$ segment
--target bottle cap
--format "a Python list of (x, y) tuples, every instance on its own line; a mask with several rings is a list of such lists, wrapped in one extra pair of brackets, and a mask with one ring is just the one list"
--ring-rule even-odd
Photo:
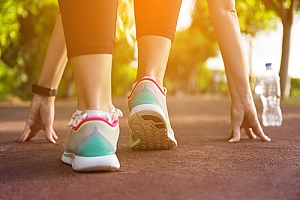
[(272, 63), (267, 63), (265, 64), (267, 68), (271, 67)]

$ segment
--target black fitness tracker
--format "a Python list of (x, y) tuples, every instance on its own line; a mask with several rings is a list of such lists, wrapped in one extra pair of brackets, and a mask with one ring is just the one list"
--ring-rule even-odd
[(38, 85), (34, 83), (32, 86), (32, 92), (36, 94), (39, 94), (40, 95), (49, 97), (56, 96), (57, 92), (57, 89), (43, 87)]

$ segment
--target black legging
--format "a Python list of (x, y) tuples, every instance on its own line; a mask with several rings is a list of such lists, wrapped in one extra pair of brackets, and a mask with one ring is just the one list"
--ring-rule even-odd
[[(115, 43), (115, 37), (116, 21), (118, 0), (59, 0), (60, 11), (61, 13), (68, 54), (69, 59), (75, 56), (93, 54), (113, 54)], [(156, 35), (168, 38), (173, 42), (177, 23), (178, 16), (182, 0), (134, 0), (134, 4), (137, 39), (143, 36), (150, 35)]]

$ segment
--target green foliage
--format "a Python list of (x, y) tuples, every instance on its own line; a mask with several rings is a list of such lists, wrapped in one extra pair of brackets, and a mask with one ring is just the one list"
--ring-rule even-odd
[[(16, 41), (18, 37), (19, 24), (17, 20), (18, 16), (18, 6), (13, 4), (13, 1), (5, 1), (7, 2), (2, 1), (0, 4), (0, 54), (0, 58), (2, 55), (3, 49), (4, 49), (12, 43)], [(20, 9), (20, 13), (23, 14), (22, 9)]]
[(298, 0), (261, 0), (264, 4), (268, 11), (269, 10), (274, 11), (281, 21), (283, 26), (282, 48), (281, 62), (280, 67), (279, 73), (280, 79), (280, 86), (282, 94), (282, 98), (289, 98), (289, 91), (287, 91), (288, 70), (289, 64), (289, 59), (291, 36), (291, 30), (295, 15), (300, 12), (300, 1)]
[[(0, 94), (2, 99), (11, 94), (27, 99), (31, 97), (31, 84), (37, 81), (42, 67), (49, 40), (51, 35), (58, 11), (58, 5), (57, 0), (8, 0), (0, 2)], [(129, 63), (133, 60), (134, 49), (132, 48), (133, 44), (133, 37), (129, 29), (134, 25), (133, 9), (131, 0), (120, 0), (117, 23), (117, 42), (113, 67), (113, 84), (116, 88), (115, 94), (124, 94), (133, 80), (135, 69), (129, 67)], [(71, 67), (67, 66), (60, 85), (58, 96), (60, 97), (73, 96), (76, 92), (74, 85), (73, 77)], [(125, 78), (129, 84), (120, 84)], [(131, 45), (125, 42), (125, 40), (131, 41)]]
[(276, 29), (277, 27), (278, 22), (279, 22), (275, 12), (271, 10), (267, 10), (265, 6), (261, 1), (253, 0), (237, 0), (236, 3), (236, 7), (238, 14), (239, 18), (239, 22), (241, 30), (243, 33), (252, 35), (254, 38), (259, 31), (272, 30)]
[(4, 101), (9, 96), (7, 95), (11, 92), (11, 88), (14, 87), (18, 87), (20, 84), (20, 79), (17, 78), (15, 69), (6, 68), (8, 67), (1, 61), (0, 62), (0, 97), (0, 101)]
[(136, 68), (135, 68), (128, 64), (123, 64), (125, 65), (121, 65), (115, 66), (114, 73), (114, 74), (118, 74), (112, 76), (112, 95), (115, 96), (122, 96), (127, 95), (129, 91), (130, 91), (135, 80), (136, 74)]
[[(217, 94), (227, 95), (228, 93), (228, 86), (226, 77), (225, 72), (224, 70), (208, 70), (210, 71), (205, 73), (207, 74), (206, 81), (203, 83), (206, 83), (204, 89), (206, 90), (202, 92), (207, 92)], [(206, 78), (204, 77), (199, 77), (202, 78)]]
[(296, 79), (297, 78), (292, 78), (291, 81), (291, 96), (294, 97), (300, 97), (300, 78)]
[(0, 88), (5, 86), (5, 90), (1, 91), (3, 97), (4, 96), (10, 93), (25, 98), (29, 96), (28, 92), (30, 89), (32, 82), (36, 81), (39, 74), (40, 69), (42, 65), (45, 53), (56, 16), (57, 12), (57, 0), (46, 0), (42, 1), (34, 0), (8, 0), (0, 4), (0, 28), (0, 41), (1, 69), (0, 73), (6, 75), (1, 77)]
[[(18, 32), (20, 28), (20, 24), (18, 22), (18, 15), (25, 15), (21, 7), (12, 1), (1, 1), (0, 6), (0, 63), (0, 91), (1, 97), (0, 101), (5, 100), (13, 87), (17, 87), (21, 84), (16, 74), (17, 70), (13, 68), (8, 68), (6, 64), (2, 59), (3, 53), (6, 48), (14, 44), (18, 39)], [(17, 60), (17, 62), (21, 62), (21, 60)]]
[(135, 79), (136, 73), (136, 68), (133, 68), (130, 64), (134, 59), (134, 52), (135, 50), (133, 46), (129, 44), (127, 39), (125, 35), (122, 35), (116, 42), (116, 43), (113, 60), (112, 73), (112, 92), (113, 96), (122, 96), (126, 94), (130, 90)]
[[(3, 100), (6, 95), (12, 94), (25, 98), (31, 97), (30, 89), (32, 82), (37, 81), (43, 62), (49, 40), (55, 21), (58, 9), (57, 0), (2, 0), (0, 4), (0, 95)], [(210, 22), (206, 1), (196, 1), (191, 26), (186, 30), (176, 33), (175, 38), (170, 55), (166, 75), (166, 79), (169, 90), (176, 89), (193, 92), (207, 92), (211, 86), (212, 73), (205, 64), (206, 60), (211, 57), (215, 56), (218, 48), (213, 27)], [(136, 69), (129, 65), (134, 59), (134, 37), (131, 30), (134, 21), (132, 0), (119, 0), (119, 7), (117, 23), (117, 38), (112, 71), (112, 81), (113, 95), (124, 95), (130, 90), (131, 86), (135, 79)], [(249, 0), (237, 0), (237, 7), (241, 28), (244, 33), (253, 35), (258, 31), (275, 28), (277, 23), (274, 11), (266, 10), (261, 1)], [(60, 85), (59, 96), (69, 96), (75, 94), (75, 90), (71, 68), (67, 65), (62, 81)], [(226, 93), (227, 89), (226, 82), (221, 87), (221, 91)], [(293, 94), (297, 94), (298, 90), (294, 90)]]
[(207, 64), (198, 64), (197, 68), (198, 68), (197, 80), (198, 86), (201, 92), (207, 92), (210, 86), (212, 78), (212, 71), (205, 65)]
[(174, 83), (168, 85), (179, 85), (174, 87), (180, 90), (195, 93), (199, 91), (205, 91), (209, 83), (210, 75), (209, 69), (204, 65), (207, 59), (216, 55), (217, 45), (213, 27), (210, 22), (207, 5), (205, 1), (196, 1), (195, 7), (193, 13), (193, 19), (190, 27), (186, 30), (181, 31), (176, 33), (175, 38), (170, 54), (166, 75), (167, 80), (173, 80)]

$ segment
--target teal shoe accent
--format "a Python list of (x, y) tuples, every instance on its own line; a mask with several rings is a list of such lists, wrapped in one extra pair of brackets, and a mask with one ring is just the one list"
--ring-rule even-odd
[(148, 92), (146, 91), (142, 91), (144, 92), (139, 93), (135, 98), (132, 104), (132, 108), (133, 107), (143, 104), (152, 104), (160, 106), (155, 97)]
[(95, 135), (93, 137), (89, 139), (89, 141), (78, 146), (77, 155), (84, 157), (95, 157), (100, 156), (111, 155), (115, 153), (113, 148), (112, 145), (104, 138), (99, 137), (101, 136)]

